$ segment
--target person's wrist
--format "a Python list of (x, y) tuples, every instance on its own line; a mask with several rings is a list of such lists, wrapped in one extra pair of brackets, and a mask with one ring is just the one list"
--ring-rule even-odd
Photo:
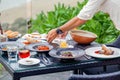
[(56, 31), (57, 34), (62, 34), (64, 32), (59, 28), (57, 28)]

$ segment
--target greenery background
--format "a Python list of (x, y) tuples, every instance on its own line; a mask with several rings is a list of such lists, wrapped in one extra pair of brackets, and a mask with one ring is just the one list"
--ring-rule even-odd
[[(56, 5), (54, 5), (54, 10), (48, 11), (47, 13), (43, 12), (41, 12), (38, 14), (37, 14), (35, 19), (33, 18), (31, 18), (32, 26), (28, 29), (28, 33), (31, 33), (37, 31), (41, 33), (49, 33), (47, 32), (54, 28), (58, 27), (62, 25), (78, 14), (83, 7), (87, 2), (89, 0), (85, 0), (82, 2), (77, 2), (77, 5), (72, 7), (70, 6), (66, 6), (63, 4), (59, 3)], [(98, 38), (97, 37), (96, 42), (103, 44), (106, 43), (110, 43), (115, 40), (120, 33), (120, 31), (117, 30), (114, 26), (114, 25), (109, 16), (109, 14), (108, 14), (100, 11), (96, 13), (93, 18), (85, 23), (85, 24), (78, 28), (78, 29), (87, 30), (92, 32), (96, 34), (97, 34)], [(11, 24), (11, 26), (10, 28), (8, 23), (5, 23), (1, 26), (3, 26), (4, 30), (10, 29), (14, 31), (18, 31), (23, 34), (27, 33), (26, 32), (26, 31), (25, 27), (27, 23), (26, 20), (27, 19), (19, 18), (15, 20), (14, 23)], [(9, 27), (6, 27), (7, 26)]]
[[(57, 3), (59, 4), (54, 6), (54, 10), (52, 11), (47, 12), (47, 14), (43, 12), (39, 13), (41, 14), (36, 15), (36, 19), (31, 19), (32, 21), (32, 26), (33, 27), (29, 28), (28, 33), (30, 33), (36, 31), (40, 32), (41, 33), (46, 33), (52, 29), (58, 27), (62, 25), (75, 16), (76, 16), (83, 7), (87, 2), (89, 0), (85, 0), (81, 3), (79, 2), (78, 1), (77, 6), (73, 7), (69, 6), (65, 6), (64, 4)], [(95, 14), (93, 18), (86, 23), (77, 29), (81, 29), (90, 31), (95, 33), (96, 35), (97, 33), (98, 39), (97, 37), (96, 42), (101, 43), (109, 43), (115, 40), (119, 34), (120, 33), (114, 26), (114, 25), (109, 16), (109, 14), (99, 11), (99, 12)]]

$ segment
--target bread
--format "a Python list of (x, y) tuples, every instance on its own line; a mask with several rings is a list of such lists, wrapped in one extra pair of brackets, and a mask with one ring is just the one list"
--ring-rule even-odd
[(12, 33), (14, 31), (8, 30), (4, 32), (6, 33), (4, 34), (8, 35)]
[(104, 54), (107, 55), (112, 55), (113, 53), (113, 51), (107, 47), (107, 46), (103, 44), (102, 46), (102, 50), (104, 50)]
[(41, 35), (38, 33), (34, 33), (36, 32), (32, 33), (31, 32), (30, 37), (35, 38), (41, 38)]
[(40, 42), (38, 40), (30, 37), (26, 37), (26, 40), (31, 43), (35, 43)]
[(8, 38), (14, 38), (18, 37), (19, 33), (20, 32), (8, 30), (4, 33), (6, 34)]

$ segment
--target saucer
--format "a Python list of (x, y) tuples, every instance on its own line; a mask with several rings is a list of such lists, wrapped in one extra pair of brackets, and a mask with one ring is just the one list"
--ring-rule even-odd
[(18, 61), (18, 64), (28, 66), (36, 65), (40, 63), (40, 60), (35, 58), (24, 58), (26, 59), (22, 59)]

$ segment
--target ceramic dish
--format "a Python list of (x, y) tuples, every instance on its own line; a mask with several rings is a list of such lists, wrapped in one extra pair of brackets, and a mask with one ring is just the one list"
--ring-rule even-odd
[(116, 58), (120, 57), (120, 49), (119, 48), (109, 47), (107, 47), (114, 51), (115, 52), (111, 55), (99, 54), (95, 53), (95, 51), (101, 50), (101, 47), (92, 47), (85, 50), (85, 51), (87, 55), (97, 58), (107, 59)]
[(20, 33), (17, 37), (13, 38), (8, 38), (8, 41), (17, 41), (21, 36), (21, 35)]
[(21, 65), (27, 66), (31, 66), (36, 65), (40, 63), (40, 60), (35, 58), (25, 58), (27, 59), (22, 59), (17, 62)]
[[(28, 49), (32, 51), (35, 51), (41, 53), (50, 51), (53, 47), (53, 46), (46, 42), (42, 42), (44, 43), (39, 43), (31, 44), (25, 47)], [(48, 49), (42, 50), (43, 49), (40, 50), (39, 48), (39, 50), (36, 48), (40, 46), (44, 46), (48, 47)]]
[[(23, 48), (25, 45), (19, 42), (13, 41), (7, 41), (9, 42), (4, 42), (0, 43), (0, 50), (4, 51), (8, 51), (7, 50), (7, 46), (12, 46), (10, 47), (14, 46), (17, 46), (19, 48)], [(6, 48), (6, 49), (2, 49), (5, 48)]]
[(0, 43), (0, 50), (3, 52), (1, 54), (4, 56), (8, 57), (7, 50), (7, 46), (12, 46), (10, 47), (14, 46), (17, 46), (19, 49), (24, 48), (25, 45), (19, 42), (13, 41), (8, 42), (10, 41), (6, 42), (4, 42)]
[[(50, 56), (61, 59), (73, 59), (78, 58), (84, 55), (85, 53), (83, 49), (71, 48), (62, 48), (60, 49), (52, 49), (49, 53)], [(67, 55), (69, 56), (67, 56), (61, 55), (64, 54), (68, 53), (68, 51), (71, 55), (72, 53), (72, 56)]]

